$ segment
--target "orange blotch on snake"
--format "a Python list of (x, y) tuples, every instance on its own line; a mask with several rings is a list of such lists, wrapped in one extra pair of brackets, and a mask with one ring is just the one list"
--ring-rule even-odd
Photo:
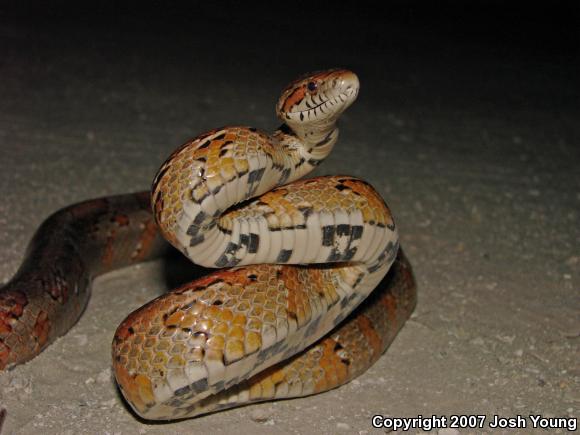
[(183, 319), (184, 315), (183, 311), (179, 310), (173, 313), (164, 320), (164, 324), (167, 326), (176, 326), (180, 325), (182, 319)]
[(337, 342), (333, 340), (325, 340), (323, 343), (323, 348), (319, 363), (320, 367), (324, 370), (324, 375), (315, 386), (315, 391), (323, 391), (327, 389), (332, 388), (345, 382), (348, 377), (348, 365), (344, 363), (336, 352), (336, 348)]
[(305, 96), (306, 92), (306, 88), (303, 86), (298, 88), (288, 96), (284, 103), (283, 107), (283, 111), (285, 112), (289, 112), (292, 107), (302, 101)]
[(143, 375), (131, 376), (124, 366), (119, 364), (115, 364), (114, 368), (116, 380), (126, 396), (137, 410), (143, 412), (146, 408), (148, 404), (151, 404), (155, 402), (151, 382), (148, 377)]

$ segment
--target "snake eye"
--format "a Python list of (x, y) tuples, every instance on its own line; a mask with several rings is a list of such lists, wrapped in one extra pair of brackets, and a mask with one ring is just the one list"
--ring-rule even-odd
[(317, 91), (316, 90), (318, 86), (316, 82), (310, 81), (307, 85), (308, 90), (311, 92)]

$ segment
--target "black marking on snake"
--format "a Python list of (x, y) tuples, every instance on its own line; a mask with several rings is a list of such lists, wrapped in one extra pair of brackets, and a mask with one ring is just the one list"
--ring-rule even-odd
[(230, 148), (228, 147), (226, 147), (234, 142), (231, 140), (227, 140), (229, 141), (225, 141), (221, 146), (220, 153), (219, 151), (219, 156), (220, 158), (226, 155), (230, 150)]
[(232, 242), (229, 242), (224, 252), (220, 257), (215, 263), (215, 267), (232, 267), (239, 263), (240, 259), (235, 258), (235, 254), (239, 249), (240, 245)]
[(322, 242), (323, 246), (332, 246), (334, 241), (335, 227), (331, 225), (327, 225), (322, 227), (323, 238)]
[(228, 254), (234, 254), (239, 249), (239, 245), (235, 243), (231, 242), (229, 242), (226, 248), (225, 253)]
[(279, 253), (277, 258), (276, 261), (278, 263), (286, 263), (289, 259), (291, 256), (293, 251), (291, 250), (282, 249)]
[(395, 231), (396, 226), (394, 222), (394, 221), (390, 224), (386, 224), (386, 226), (389, 230), (394, 231)]
[(378, 258), (375, 264), (371, 265), (367, 270), (372, 273), (379, 269), (385, 262), (392, 262), (398, 250), (398, 240), (395, 244), (390, 240), (386, 247), (381, 253)]
[(362, 236), (363, 230), (363, 226), (359, 225), (355, 225), (351, 227), (351, 240), (356, 240), (361, 238)]
[(190, 392), (191, 391), (191, 387), (190, 385), (186, 385), (186, 386), (179, 388), (173, 392), (177, 396), (182, 396)]
[(298, 209), (303, 215), (306, 220), (313, 212), (313, 208), (311, 207), (298, 207)]
[(193, 224), (199, 225), (207, 218), (207, 214), (203, 211), (200, 211), (196, 216), (194, 219)]
[(260, 181), (264, 174), (265, 170), (265, 168), (259, 168), (261, 169), (257, 169), (250, 172), (248, 178), (248, 182), (249, 184), (253, 184), (256, 182)]
[(207, 378), (203, 378), (189, 385), (189, 390), (191, 391), (195, 391), (196, 393), (200, 393), (208, 390), (208, 383)]
[[(352, 301), (354, 299), (357, 297), (357, 293), (355, 292), (354, 292), (349, 295), (348, 295), (343, 299), (342, 299), (340, 304), (342, 309), (346, 308)], [(347, 313), (346, 313), (342, 311), (341, 312), (339, 315), (340, 317), (341, 315), (343, 319)]]
[(206, 193), (198, 199), (195, 199), (194, 196), (194, 192), (192, 189), (191, 194), (191, 198), (193, 202), (197, 204), (200, 204), (211, 194), (207, 193)]
[(258, 353), (257, 357), (257, 361), (256, 365), (258, 365), (265, 361), (267, 358), (274, 354), (280, 353), (279, 352), (281, 348), (283, 349), (285, 345), (285, 343), (281, 341), (279, 341), (268, 348)]
[(217, 186), (210, 192), (214, 195), (218, 194), (221, 190), (223, 186), (223, 184), (221, 184)]
[(333, 248), (328, 257), (326, 261), (329, 262), (335, 262), (341, 260), (342, 256), (341, 252), (335, 248)]
[(255, 127), (250, 127), (247, 129), (251, 132), (257, 132), (257, 128)]
[(311, 324), (307, 326), (307, 329), (305, 333), (305, 336), (311, 336), (316, 331), (321, 320), (321, 317), (316, 317), (312, 323), (311, 321)]
[(231, 235), (232, 234), (232, 230), (226, 228), (220, 225), (218, 225), (218, 227), (219, 231), (225, 234)]
[(197, 147), (198, 151), (200, 149), (204, 149), (208, 147), (212, 141), (211, 139), (207, 139), (207, 140), (202, 143), (202, 144)]
[(205, 239), (205, 238), (203, 234), (198, 234), (190, 239), (190, 241), (189, 246), (192, 247), (196, 246), (203, 242)]
[(353, 288), (356, 288), (360, 283), (364, 277), (365, 275), (364, 273), (360, 273), (357, 278), (354, 284), (353, 283)]
[(217, 140), (221, 140), (225, 138), (226, 134), (225, 132), (213, 138), (212, 140), (216, 141)]
[(246, 246), (246, 248), (249, 244), (250, 237), (246, 234), (241, 234), (240, 237), (240, 245), (242, 246)]
[(331, 130), (323, 139), (315, 144), (315, 147), (318, 147), (324, 145), (329, 142), (332, 138), (332, 135), (333, 131)]
[(346, 224), (338, 224), (336, 228), (336, 232), (337, 236), (342, 237), (346, 236), (350, 234), (350, 225)]
[(199, 233), (200, 227), (200, 226), (195, 224), (191, 224), (188, 228), (186, 232), (187, 235), (191, 236), (195, 236)]
[(345, 262), (346, 261), (352, 260), (357, 251), (357, 247), (353, 247), (353, 248), (348, 249), (342, 258)]
[(259, 235), (254, 233), (250, 233), (250, 238), (249, 242), (248, 251), (250, 253), (256, 253), (258, 249), (259, 245), (259, 239), (260, 241)]
[(389, 254), (388, 261), (392, 263), (396, 258), (400, 247), (400, 244), (398, 240), (393, 244), (394, 243), (390, 242), (386, 249), (389, 249)]
[(289, 168), (285, 168), (282, 172), (282, 173), (278, 182), (279, 185), (286, 183), (291, 173), (291, 169)]
[[(339, 314), (334, 320), (333, 318), (333, 327), (335, 327), (343, 321), (344, 316), (343, 316)], [(343, 301), (344, 303), (344, 300)]]
[(296, 169), (303, 165), (305, 161), (305, 158), (301, 157), (299, 161), (294, 165), (295, 170)]
[(308, 163), (313, 166), (317, 166), (323, 161), (320, 159), (314, 159), (312, 158), (308, 160)]

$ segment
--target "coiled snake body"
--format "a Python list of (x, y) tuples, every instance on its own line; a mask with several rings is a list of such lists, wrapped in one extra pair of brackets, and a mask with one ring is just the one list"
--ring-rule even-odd
[(399, 247), (397, 231), (391, 213), (378, 193), (366, 182), (347, 176), (332, 176), (296, 181), (326, 158), (338, 138), (337, 119), (358, 95), (359, 83), (355, 74), (346, 70), (329, 70), (292, 82), (279, 99), (277, 111), (284, 124), (270, 136), (249, 127), (229, 127), (208, 132), (183, 145), (164, 163), (153, 182), (150, 210), (148, 192), (87, 201), (58, 211), (41, 225), (16, 276), (0, 290), (0, 369), (29, 360), (74, 324), (87, 303), (89, 281), (100, 273), (156, 257), (164, 243), (158, 233), (197, 264), (209, 267), (225, 268), (165, 294), (130, 314), (117, 329), (113, 342), (113, 367), (120, 389), (135, 411), (147, 420), (183, 418), (253, 402), (313, 394), (339, 386), (366, 370), (384, 351), (415, 307), (416, 289), (410, 266)]

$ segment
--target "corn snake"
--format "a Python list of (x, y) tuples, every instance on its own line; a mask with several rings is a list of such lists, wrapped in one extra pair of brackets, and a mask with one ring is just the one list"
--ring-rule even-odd
[(389, 210), (375, 190), (365, 182), (349, 176), (320, 177), (302, 181), (297, 180), (318, 165), (334, 147), (338, 137), (337, 118), (358, 96), (358, 78), (348, 70), (329, 70), (296, 80), (282, 93), (276, 109), (284, 124), (272, 136), (248, 127), (228, 127), (204, 133), (176, 150), (159, 170), (152, 189), (150, 206), (148, 192), (90, 200), (58, 211), (41, 225), (16, 276), (0, 290), (0, 367), (9, 367), (31, 358), (74, 325), (87, 303), (91, 278), (101, 273), (156, 257), (164, 245), (163, 237), (196, 263), (209, 267), (225, 268), (161, 296), (129, 315), (117, 330), (113, 343), (113, 366), (120, 389), (135, 411), (147, 420), (183, 418), (253, 402), (313, 394), (341, 385), (366, 370), (385, 350), (415, 306), (415, 285), (410, 266), (399, 247), (397, 231)]

